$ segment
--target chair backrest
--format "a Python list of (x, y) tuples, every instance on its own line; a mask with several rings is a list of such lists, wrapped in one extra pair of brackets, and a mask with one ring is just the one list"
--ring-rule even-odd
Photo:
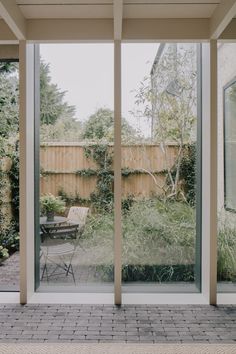
[(86, 220), (89, 210), (89, 208), (87, 207), (71, 207), (69, 210), (69, 212), (67, 218), (72, 221), (78, 222), (80, 228), (85, 226)]

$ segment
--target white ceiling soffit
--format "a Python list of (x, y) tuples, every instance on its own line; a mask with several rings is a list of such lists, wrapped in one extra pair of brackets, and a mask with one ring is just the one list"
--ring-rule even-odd
[(87, 4), (85, 5), (94, 4), (113, 4), (113, 0), (16, 0), (16, 3), (19, 5), (46, 5), (44, 4), (64, 5), (69, 4), (67, 5), (75, 4), (79, 5), (80, 4)]
[[(88, 4), (86, 5), (93, 4), (113, 4), (113, 0), (16, 0), (16, 3), (22, 5), (26, 5), (47, 4), (54, 4), (58, 5), (73, 4)], [(176, 4), (219, 4), (221, 0), (123, 0), (124, 4), (147, 4), (145, 3), (154, 4), (167, 4), (165, 5), (171, 4), (169, 5)]]
[(147, 3), (149, 4), (124, 4), (124, 18), (210, 18), (212, 15), (217, 5), (217, 4), (173, 4), (153, 4)]
[[(126, 18), (210, 18), (218, 4), (216, 3), (211, 3), (191, 4), (186, 2), (185, 4), (169, 3), (164, 4), (156, 3), (151, 3), (149, 2), (144, 4), (140, 2), (138, 4), (130, 1), (125, 1), (123, 17)], [(113, 18), (113, 3), (108, 3), (98, 4), (94, 3), (89, 5), (88, 2), (79, 4), (72, 4), (74, 3), (60, 5), (52, 4), (48, 5), (42, 4), (33, 5), (31, 0), (31, 4), (26, 5), (22, 5), (23, 0), (19, 0), (19, 7), (26, 19), (49, 18)]]
[(219, 4), (220, 2), (220, 0), (124, 0), (124, 4), (163, 4), (167, 5), (180, 4)]
[(90, 18), (113, 18), (113, 4), (97, 5), (71, 5), (19, 5), (21, 11), (26, 19), (61, 18), (65, 19), (68, 18), (85, 18), (83, 19)]

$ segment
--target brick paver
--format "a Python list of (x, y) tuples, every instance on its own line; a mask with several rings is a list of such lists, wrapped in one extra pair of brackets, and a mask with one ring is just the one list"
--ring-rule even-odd
[(168, 342), (187, 343), (195, 342), (224, 343), (236, 343), (236, 306), (187, 306), (162, 305), (158, 306), (140, 305), (130, 305), (118, 307), (107, 305), (24, 305), (1, 305), (0, 307), (0, 342), (105, 342), (123, 342), (164, 343)]

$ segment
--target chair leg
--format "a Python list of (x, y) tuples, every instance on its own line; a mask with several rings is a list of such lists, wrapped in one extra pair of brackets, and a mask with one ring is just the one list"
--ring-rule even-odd
[(72, 264), (70, 264), (71, 272), (73, 278), (74, 284), (76, 284), (75, 279), (74, 273), (73, 269)]
[(43, 267), (43, 273), (42, 271), (41, 281), (43, 279), (46, 268), (46, 262)]
[(45, 272), (46, 273), (46, 277), (47, 281), (47, 283), (49, 279), (48, 274), (47, 264), (45, 263), (43, 268), (42, 277), (41, 275), (41, 280), (43, 280), (44, 276)]

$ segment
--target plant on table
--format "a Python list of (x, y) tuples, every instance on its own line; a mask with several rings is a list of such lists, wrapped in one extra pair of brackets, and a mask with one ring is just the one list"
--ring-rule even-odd
[(42, 196), (41, 196), (40, 200), (41, 210), (42, 214), (46, 214), (47, 218), (48, 221), (52, 221), (54, 218), (55, 213), (63, 213), (65, 210), (65, 201), (59, 196), (57, 197), (52, 194), (46, 194)]

